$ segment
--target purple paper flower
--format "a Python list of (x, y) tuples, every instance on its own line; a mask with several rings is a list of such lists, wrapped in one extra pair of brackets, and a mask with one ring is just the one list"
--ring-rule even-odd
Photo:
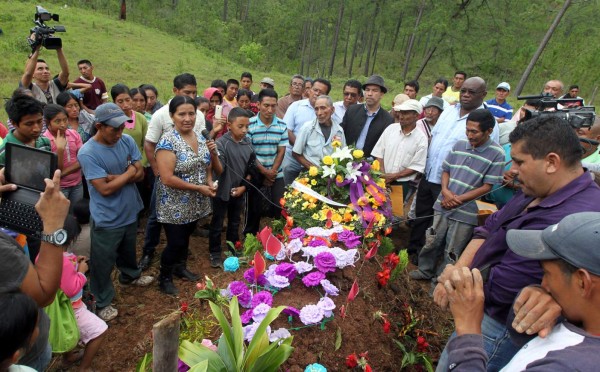
[(271, 293), (267, 291), (260, 291), (255, 294), (252, 299), (251, 303), (253, 308), (262, 303), (264, 303), (270, 306), (272, 306), (273, 298)]
[(256, 284), (261, 285), (259, 286), (264, 286), (268, 283), (264, 275), (262, 273), (258, 278), (258, 282), (256, 283), (255, 280), (254, 273), (254, 269), (255, 268), (251, 267), (244, 272), (243, 276), (246, 281), (251, 284)]
[(278, 275), (284, 276), (288, 278), (289, 282), (293, 281), (297, 274), (296, 268), (295, 268), (293, 264), (288, 263), (284, 262), (285, 263), (280, 263), (275, 270), (275, 273)]
[(312, 264), (305, 262), (301, 261), (294, 263), (294, 266), (296, 270), (299, 274), (302, 274), (309, 271), (313, 270), (314, 266)]
[(328, 297), (322, 297), (319, 301), (317, 305), (318, 306), (322, 309), (325, 317), (331, 317), (333, 314), (332, 309), (333, 311), (336, 307), (335, 302), (334, 304), (333, 300)]
[(239, 304), (244, 307), (248, 308), (250, 306), (252, 295), (250, 291), (247, 287), (245, 283), (240, 281), (234, 281), (229, 284), (228, 288), (232, 295), (238, 297)]
[(298, 252), (302, 249), (303, 245), (301, 239), (292, 239), (287, 245), (286, 247), (290, 255), (292, 255)]
[(280, 289), (288, 287), (290, 284), (288, 278), (284, 276), (278, 275), (275, 274), (270, 277), (269, 276), (269, 281), (270, 285), (276, 288)]
[(302, 238), (305, 236), (305, 230), (300, 227), (296, 227), (290, 231), (289, 239), (293, 239)]
[(302, 280), (305, 286), (310, 287), (315, 286), (320, 284), (321, 280), (325, 279), (325, 274), (320, 271), (315, 271), (306, 275)]
[(316, 324), (320, 322), (323, 318), (324, 314), (322, 308), (316, 305), (305, 305), (300, 311), (300, 319), (303, 324), (307, 325)]
[(294, 308), (295, 307), (288, 306), (281, 312), (289, 316), (298, 317), (300, 313), (298, 309)]
[(314, 263), (318, 270), (324, 273), (328, 272), (332, 272), (336, 270), (336, 259), (331, 253), (327, 252), (322, 252), (317, 254), (314, 259)]
[(252, 320), (253, 310), (254, 309), (251, 309), (247, 310), (240, 316), (242, 324), (247, 324)]
[(360, 244), (360, 236), (357, 235), (353, 232), (349, 230), (343, 230), (342, 232), (338, 234), (338, 240), (342, 241), (346, 246), (348, 248), (352, 248)]
[(331, 296), (338, 296), (339, 294), (339, 289), (328, 280), (324, 278), (320, 283), (326, 293), (326, 295)]
[[(254, 336), (257, 330), (260, 325), (260, 323), (253, 323), (251, 324), (243, 327), (244, 339), (248, 342), (250, 342)], [(269, 325), (266, 330), (267, 334), (270, 335), (271, 333), (271, 329)]]
[(265, 303), (262, 303), (258, 305), (253, 309), (252, 318), (254, 321), (260, 323), (266, 316), (268, 312), (271, 308), (272, 307)]
[(180, 359), (178, 359), (178, 366), (177, 368), (178, 372), (185, 372), (189, 371), (190, 367), (186, 364)]
[(287, 329), (283, 328), (279, 328), (271, 333), (269, 340), (270, 342), (274, 342), (278, 340), (283, 340), (291, 336), (290, 332)]
[(326, 245), (326, 244), (323, 240), (319, 239), (314, 239), (309, 242), (308, 246), (313, 247), (327, 246)]

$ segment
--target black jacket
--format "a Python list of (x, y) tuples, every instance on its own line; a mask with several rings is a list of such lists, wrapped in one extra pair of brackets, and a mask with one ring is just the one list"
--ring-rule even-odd
[[(365, 104), (355, 104), (348, 108), (344, 116), (341, 126), (343, 128), (346, 142), (349, 145), (355, 146), (358, 139), (367, 119), (367, 112), (365, 109)], [(368, 130), (363, 150), (365, 158), (366, 157), (370, 156), (372, 150), (386, 127), (394, 122), (393, 118), (385, 109), (380, 108), (378, 112), (372, 121)]]

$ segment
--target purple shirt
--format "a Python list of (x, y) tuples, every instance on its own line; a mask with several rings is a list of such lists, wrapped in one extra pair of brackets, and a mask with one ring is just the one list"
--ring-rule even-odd
[(489, 267), (489, 276), (484, 286), (485, 296), (485, 313), (501, 323), (506, 324), (508, 313), (517, 295), (522, 288), (532, 284), (540, 284), (543, 274), (539, 261), (524, 258), (513, 253), (508, 247), (506, 240), (506, 234), (509, 229), (541, 230), (560, 221), (566, 216), (577, 212), (590, 211), (600, 212), (600, 189), (593, 181), (589, 172), (585, 172), (566, 186), (543, 199), (537, 206), (525, 209), (534, 198), (519, 192), (499, 211), (491, 215), (483, 226), (475, 229), (473, 239), (486, 239), (474, 257), (471, 268), (477, 267), (482, 271)]

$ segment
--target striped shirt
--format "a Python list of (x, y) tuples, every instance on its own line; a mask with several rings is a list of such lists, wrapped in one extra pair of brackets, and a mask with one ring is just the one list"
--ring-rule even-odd
[[(502, 182), (505, 163), (505, 154), (503, 149), (490, 138), (484, 145), (473, 148), (468, 141), (461, 140), (456, 143), (446, 158), (442, 166), (442, 171), (449, 173), (450, 178), (448, 188), (453, 194), (460, 195), (480, 187), (484, 184), (489, 184), (494, 185)], [(435, 210), (443, 213), (448, 218), (473, 225), (477, 225), (477, 219), (478, 209), (475, 202), (468, 202), (455, 209), (447, 210), (441, 207), (442, 194), (440, 193), (434, 207)]]
[[(288, 145), (288, 133), (286, 123), (274, 116), (271, 125), (267, 126), (260, 119), (260, 113), (256, 116), (251, 118), (247, 136), (255, 151), (257, 158), (264, 167), (269, 169), (273, 166), (279, 147), (284, 147)], [(277, 178), (283, 178), (283, 169), (281, 165), (278, 170)]]

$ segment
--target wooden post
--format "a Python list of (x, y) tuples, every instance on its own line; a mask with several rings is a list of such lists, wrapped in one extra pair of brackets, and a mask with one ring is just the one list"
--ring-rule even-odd
[(153, 336), (153, 372), (171, 372), (177, 370), (178, 360), (178, 352), (180, 329), (180, 325), (181, 311), (175, 311), (160, 321), (154, 324), (152, 332)]

